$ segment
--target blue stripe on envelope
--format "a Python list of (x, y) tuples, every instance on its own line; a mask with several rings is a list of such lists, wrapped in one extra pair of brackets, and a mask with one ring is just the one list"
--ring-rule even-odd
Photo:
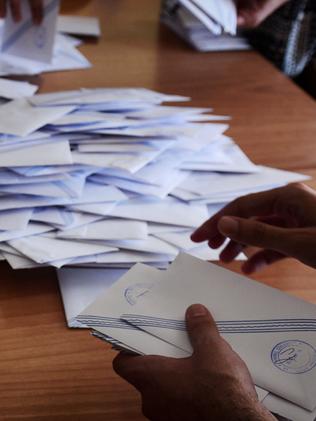
[[(220, 332), (225, 334), (246, 333), (271, 333), (275, 332), (279, 333), (294, 332), (316, 332), (316, 319), (273, 319), (269, 320), (251, 320), (229, 321), (218, 321), (217, 326)], [(114, 318), (103, 316), (94, 316), (90, 315), (82, 316), (78, 316), (77, 320), (86, 325), (92, 327), (103, 327), (129, 329), (137, 329), (133, 325), (143, 328), (148, 327), (163, 328), (182, 331), (186, 330), (185, 321), (160, 318), (140, 315), (125, 314), (122, 317), (124, 321), (118, 318)]]

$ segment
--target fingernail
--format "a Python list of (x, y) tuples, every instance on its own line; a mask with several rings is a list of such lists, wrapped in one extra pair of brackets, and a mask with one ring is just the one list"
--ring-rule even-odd
[(206, 307), (200, 304), (194, 304), (189, 307), (187, 311), (187, 317), (190, 318), (195, 318), (205, 316), (207, 315), (208, 311)]
[(229, 217), (222, 217), (219, 222), (218, 225), (219, 230), (224, 234), (230, 236), (228, 235), (233, 235), (237, 233), (239, 224), (237, 220), (233, 218)]

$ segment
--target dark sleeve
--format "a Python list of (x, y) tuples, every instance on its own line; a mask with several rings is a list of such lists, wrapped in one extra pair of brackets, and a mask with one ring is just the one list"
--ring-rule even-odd
[(309, 63), (316, 51), (316, 0), (291, 0), (266, 19), (259, 27), (246, 33), (252, 45), (277, 66), (281, 70), (288, 75), (292, 77), (299, 75)]

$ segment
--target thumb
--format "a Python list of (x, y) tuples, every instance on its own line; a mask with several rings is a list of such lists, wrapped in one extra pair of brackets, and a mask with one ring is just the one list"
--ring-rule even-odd
[(233, 217), (224, 217), (219, 220), (218, 227), (219, 231), (224, 235), (234, 241), (249, 246), (253, 246), (262, 248), (275, 250), (287, 254), (290, 250), (290, 254), (293, 247), (293, 241), (295, 242), (294, 230), (274, 226), (251, 219), (245, 219)]
[(218, 344), (221, 340), (216, 324), (211, 314), (206, 307), (200, 304), (194, 304), (187, 309), (186, 316), (186, 324), (189, 337), (193, 348), (194, 354), (202, 358), (204, 355), (206, 359), (209, 360), (210, 354), (210, 350), (214, 348), (214, 345)]

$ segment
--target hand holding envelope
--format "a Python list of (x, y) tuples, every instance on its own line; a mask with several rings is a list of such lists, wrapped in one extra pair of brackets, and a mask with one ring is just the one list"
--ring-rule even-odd
[(213, 318), (205, 306), (199, 305), (193, 305), (186, 311), (186, 325), (193, 349), (193, 354), (190, 358), (176, 359), (161, 357), (155, 355), (142, 357), (122, 353), (117, 356), (113, 363), (114, 370), (122, 377), (137, 388), (142, 396), (144, 415), (151, 420), (190, 421), (225, 420), (236, 419), (253, 421), (276, 420), (260, 403), (254, 385), (246, 365), (220, 335)]
[[(97, 331), (96, 335), (122, 349), (130, 349), (139, 354), (178, 358), (189, 357), (195, 344), (188, 337), (183, 319), (186, 310), (193, 302), (200, 302), (213, 312), (220, 333), (246, 363), (256, 384), (273, 393), (268, 395), (259, 389), (261, 398), (266, 406), (287, 415), (293, 413), (298, 414), (294, 421), (314, 421), (316, 397), (314, 388), (316, 363), (315, 321), (316, 307), (219, 267), (181, 253), (166, 272), (138, 264), (84, 310), (76, 319), (80, 323), (93, 328)], [(205, 347), (205, 354), (211, 353), (210, 347)], [(221, 357), (218, 357), (215, 367), (220, 363)], [(150, 370), (149, 359), (146, 371)], [(179, 384), (183, 384), (183, 379), (179, 378)]]

